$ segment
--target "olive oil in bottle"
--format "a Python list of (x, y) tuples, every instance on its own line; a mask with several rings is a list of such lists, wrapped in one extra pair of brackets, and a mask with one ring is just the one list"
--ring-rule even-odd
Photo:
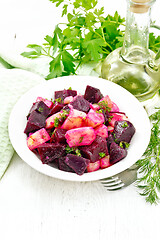
[(141, 101), (144, 101), (154, 96), (160, 87), (160, 64), (158, 65), (154, 59), (155, 57), (155, 53), (149, 50), (149, 36), (150, 18), (151, 8), (155, 0), (127, 0), (127, 5), (126, 26), (123, 47), (115, 50), (107, 56), (102, 65), (101, 74), (102, 77), (120, 85), (125, 88)]

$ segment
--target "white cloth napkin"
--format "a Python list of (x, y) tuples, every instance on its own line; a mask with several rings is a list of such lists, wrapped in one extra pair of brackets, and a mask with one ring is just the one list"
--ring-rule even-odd
[(10, 69), (0, 68), (0, 178), (2, 177), (8, 166), (12, 157), (14, 150), (9, 140), (8, 127), (9, 116), (14, 105), (17, 101), (21, 95), (22, 95), (28, 90), (35, 85), (43, 81), (44, 81), (44, 79), (38, 75), (24, 70), (16, 69)]

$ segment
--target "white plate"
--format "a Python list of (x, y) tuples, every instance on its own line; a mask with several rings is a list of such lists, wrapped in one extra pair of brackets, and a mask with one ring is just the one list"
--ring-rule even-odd
[[(150, 137), (150, 122), (147, 115), (140, 102), (132, 95), (126, 90), (118, 85), (106, 80), (100, 78), (88, 76), (67, 76), (50, 80), (43, 83), (33, 88), (21, 97), (14, 107), (11, 113), (9, 121), (9, 134), (11, 142), (18, 155), (28, 164), (33, 168), (40, 172), (49, 176), (65, 180), (76, 181), (92, 181), (112, 176), (123, 171), (131, 166), (142, 156), (148, 145)], [(26, 143), (26, 134), (25, 136), (24, 131), (26, 124), (26, 117), (33, 103), (36, 99), (38, 95), (39, 96), (50, 99), (54, 96), (54, 90), (62, 90), (71, 87), (79, 93), (83, 94), (85, 90), (87, 84), (100, 89), (103, 95), (109, 95), (111, 99), (119, 106), (121, 112), (125, 112), (129, 119), (133, 124), (135, 126), (136, 132), (131, 141), (130, 146), (128, 150), (128, 154), (126, 158), (108, 168), (89, 173), (85, 173), (81, 176), (74, 173), (65, 172), (42, 163), (41, 162), (32, 151), (29, 150)]]

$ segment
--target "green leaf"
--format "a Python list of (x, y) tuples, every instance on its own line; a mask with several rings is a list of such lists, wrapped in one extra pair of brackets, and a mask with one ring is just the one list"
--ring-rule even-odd
[(30, 44), (28, 45), (27, 46), (27, 47), (33, 49), (33, 51), (25, 52), (24, 52), (20, 54), (24, 57), (31, 58), (33, 59), (38, 57), (41, 56), (42, 50), (43, 49), (40, 45), (34, 44)]
[(45, 35), (47, 36), (43, 39), (49, 43), (49, 45), (52, 45), (52, 42), (53, 38), (51, 36), (47, 35)]
[(53, 3), (56, 3), (56, 7), (57, 7), (63, 2), (65, 1), (63, 0), (49, 0)]
[(83, 42), (82, 46), (87, 49), (86, 50), (86, 51), (91, 54), (91, 60), (96, 61), (97, 61), (101, 58), (100, 54), (102, 51), (101, 46), (105, 46), (105, 44), (102, 38), (101, 40), (100, 38), (98, 39), (94, 39), (87, 41)]
[(62, 42), (63, 38), (63, 34), (62, 31), (57, 24), (54, 31), (54, 34), (57, 34), (57, 36)]
[(155, 57), (155, 60), (158, 60), (160, 57), (160, 49), (159, 49)]
[(63, 6), (62, 17), (67, 14), (67, 11), (68, 5), (66, 4)]
[(41, 55), (39, 54), (35, 51), (32, 51), (28, 52), (24, 52), (20, 54), (24, 57), (31, 58), (32, 59), (37, 58)]
[(53, 59), (50, 63), (50, 74), (46, 77), (46, 81), (47, 80), (61, 76), (62, 72), (61, 56), (61, 54), (58, 54), (56, 58)]
[(32, 49), (36, 49), (34, 50), (38, 52), (36, 53), (41, 53), (42, 49), (43, 48), (39, 45), (35, 44), (28, 44), (27, 47)]
[(64, 67), (64, 71), (69, 72), (67, 73), (72, 73), (74, 74), (75, 72), (74, 66), (75, 68), (75, 66), (73, 62), (74, 62), (74, 58), (73, 57), (68, 51), (64, 50), (62, 53), (62, 62)]

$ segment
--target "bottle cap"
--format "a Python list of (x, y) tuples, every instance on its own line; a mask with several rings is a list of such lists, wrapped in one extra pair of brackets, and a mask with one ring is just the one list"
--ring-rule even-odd
[(150, 0), (131, 0), (130, 3), (131, 1), (130, 7), (130, 11), (134, 12), (135, 13), (145, 13), (149, 10), (150, 6), (150, 2), (153, 2)]

